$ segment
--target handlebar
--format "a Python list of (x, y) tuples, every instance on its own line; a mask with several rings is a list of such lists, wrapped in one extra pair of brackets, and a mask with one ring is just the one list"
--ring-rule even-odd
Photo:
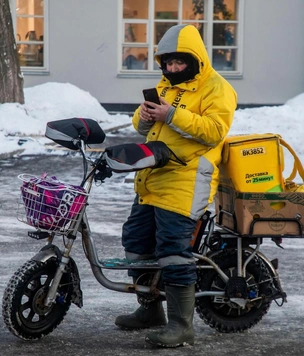
[(106, 178), (110, 178), (112, 175), (112, 169), (107, 165), (106, 160), (102, 159), (101, 160), (99, 159), (97, 164), (96, 165), (96, 170), (94, 176), (94, 181), (96, 182), (100, 181), (102, 183)]

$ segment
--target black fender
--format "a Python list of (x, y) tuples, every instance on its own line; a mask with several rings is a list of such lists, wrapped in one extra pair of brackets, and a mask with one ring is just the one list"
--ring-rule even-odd
[(53, 258), (55, 258), (58, 263), (61, 261), (61, 253), (58, 247), (50, 244), (45, 246), (34, 256), (30, 259), (39, 262), (45, 262), (50, 259)]
[[(71, 277), (73, 290), (72, 293), (71, 301), (80, 308), (83, 306), (83, 296), (80, 284), (80, 278), (78, 268), (73, 258), (69, 256), (69, 261), (67, 265), (67, 272), (69, 272)], [(55, 259), (59, 264), (61, 260), (62, 255), (58, 247), (54, 245), (46, 245), (34, 256), (30, 259), (39, 262), (45, 262), (51, 259)]]

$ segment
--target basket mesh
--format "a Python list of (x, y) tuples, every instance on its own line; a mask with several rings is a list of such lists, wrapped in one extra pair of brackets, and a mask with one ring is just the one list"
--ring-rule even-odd
[(41, 178), (26, 174), (23, 174), (18, 176), (23, 182), (20, 198), (18, 204), (17, 216), (18, 220), (36, 228), (43, 230), (65, 233), (73, 229), (73, 224), (70, 224), (77, 219), (79, 213), (85, 205), (87, 200), (87, 193), (81, 186), (75, 186), (59, 181), (54, 177), (48, 177), (44, 174)]

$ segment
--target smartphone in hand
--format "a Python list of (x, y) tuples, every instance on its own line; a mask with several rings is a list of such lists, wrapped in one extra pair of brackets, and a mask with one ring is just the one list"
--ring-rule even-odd
[[(144, 89), (143, 91), (143, 95), (145, 100), (148, 101), (155, 103), (159, 105), (161, 105), (159, 98), (159, 96), (157, 92), (156, 88), (151, 88), (149, 89)], [(148, 105), (149, 108), (152, 109), (154, 108)]]

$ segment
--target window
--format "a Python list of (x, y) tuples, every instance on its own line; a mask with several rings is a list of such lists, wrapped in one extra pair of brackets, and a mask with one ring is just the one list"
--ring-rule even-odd
[(47, 37), (46, 30), (47, 8), (47, 0), (11, 0), (10, 2), (12, 15), (14, 22), (16, 41), (20, 62), (23, 72), (30, 71), (41, 72), (47, 70), (47, 50), (46, 41)]
[(213, 66), (216, 70), (227, 76), (232, 75), (240, 75), (242, 70), (241, 66), (242, 50), (241, 36), (242, 26), (242, 12), (243, 0), (172, 0), (168, 1), (158, 0), (121, 0), (122, 6), (122, 33), (120, 73), (152, 73), (159, 70), (158, 66), (153, 57), (159, 41), (167, 30), (172, 26), (179, 24), (192, 24), (197, 27), (204, 42)]

